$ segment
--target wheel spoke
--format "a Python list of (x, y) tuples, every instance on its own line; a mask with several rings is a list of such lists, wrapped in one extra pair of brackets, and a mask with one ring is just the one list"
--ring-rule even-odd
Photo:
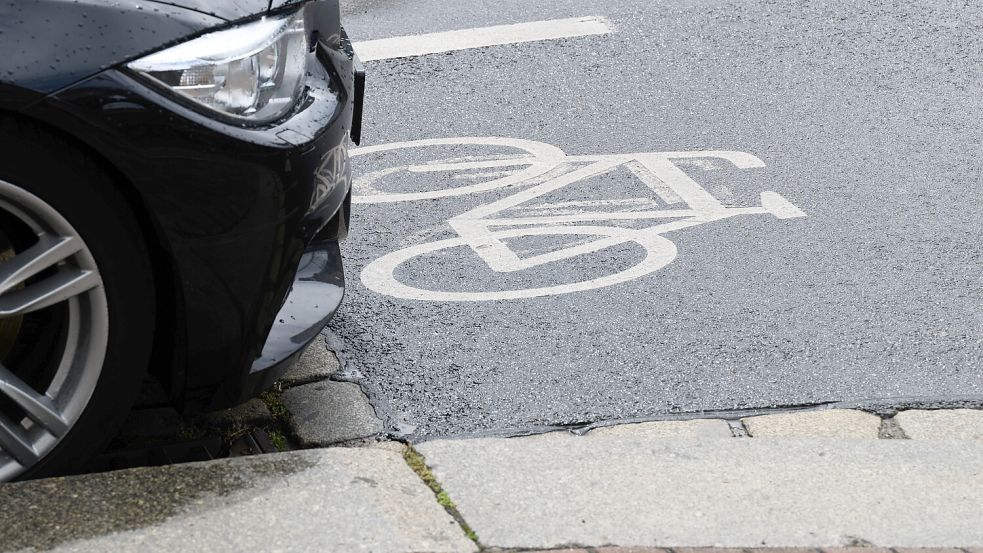
[(55, 405), (51, 398), (36, 391), (4, 366), (0, 364), (0, 393), (9, 398), (24, 410), (29, 418), (36, 422), (54, 436), (59, 437), (67, 433), (69, 426)]
[(40, 235), (37, 243), (0, 265), (0, 294), (3, 294), (21, 284), (29, 278), (81, 251), (84, 247), (81, 241), (74, 237), (56, 236), (46, 233)]
[(0, 415), (0, 450), (4, 451), (20, 464), (25, 467), (33, 466), (38, 460), (38, 456), (34, 449), (31, 445), (18, 425), (13, 425)]
[[(3, 216), (0, 231), (6, 253), (0, 252), (0, 316), (5, 336), (3, 347), (9, 359), (0, 358), (0, 482), (13, 479), (29, 471), (63, 444), (85, 412), (99, 384), (108, 341), (109, 307), (99, 266), (83, 237), (58, 210), (27, 190), (0, 179), (0, 212)], [(18, 237), (37, 238), (29, 246), (18, 241)], [(23, 347), (29, 352), (50, 354), (22, 357)], [(26, 374), (44, 375), (44, 382), (37, 382)], [(16, 242), (18, 249), (10, 250)]]
[(33, 283), (24, 288), (13, 291), (0, 297), (0, 318), (21, 315), (42, 309), (83, 293), (99, 285), (101, 281), (96, 272), (65, 267), (49, 277), (39, 282)]

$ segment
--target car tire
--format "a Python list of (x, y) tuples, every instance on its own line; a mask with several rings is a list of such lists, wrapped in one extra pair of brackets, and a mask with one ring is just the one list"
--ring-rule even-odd
[[(0, 410), (0, 425), (6, 420), (8, 447), (5, 451), (0, 433), (0, 455), (9, 462), (0, 461), (0, 480), (25, 479), (77, 472), (113, 438), (139, 392), (149, 361), (153, 342), (156, 301), (153, 273), (143, 234), (134, 212), (118, 187), (119, 183), (95, 160), (67, 140), (36, 123), (19, 118), (0, 116), (0, 203), (16, 214), (2, 213), (12, 235), (23, 232), (17, 221), (29, 226), (50, 224), (69, 231), (50, 234), (67, 236), (74, 229), (84, 249), (18, 286), (29, 292), (60, 273), (85, 275), (86, 292), (23, 316), (16, 337), (0, 363), (17, 354), (11, 363), (39, 383), (33, 388), (50, 398), (53, 412), (63, 408), (64, 427), (57, 420), (47, 427), (48, 414), (11, 398), (17, 387), (8, 385), (5, 396), (0, 372), (0, 400), (7, 400), (7, 419)], [(20, 449), (21, 461), (14, 461), (18, 436), (26, 441), (37, 435), (36, 458)], [(47, 354), (43, 361), (34, 359), (48, 348), (62, 349), (58, 369), (50, 369), (59, 354)], [(64, 341), (48, 340), (34, 328), (46, 325), (62, 330), (49, 334)], [(75, 314), (60, 323), (54, 314), (39, 315), (47, 308)], [(56, 393), (44, 383), (49, 373), (60, 383)], [(16, 383), (16, 367), (5, 373)], [(30, 333), (25, 335), (25, 322), (32, 322)], [(29, 315), (41, 319), (42, 323), (25, 320)], [(0, 299), (15, 292), (0, 290)]]

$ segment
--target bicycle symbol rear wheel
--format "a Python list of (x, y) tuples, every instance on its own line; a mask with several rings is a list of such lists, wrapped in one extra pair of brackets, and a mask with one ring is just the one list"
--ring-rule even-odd
[(502, 239), (530, 236), (569, 235), (591, 235), (617, 239), (616, 243), (633, 242), (645, 249), (645, 257), (635, 265), (619, 272), (584, 281), (559, 284), (551, 286), (520, 289), (489, 291), (445, 291), (420, 288), (399, 281), (395, 275), (399, 266), (415, 257), (452, 248), (470, 246), (466, 238), (453, 238), (416, 245), (392, 252), (373, 261), (363, 269), (360, 276), (364, 285), (375, 292), (403, 299), (438, 301), (485, 301), (530, 298), (564, 294), (606, 287), (633, 280), (658, 270), (672, 262), (677, 252), (675, 244), (659, 234), (627, 228), (591, 226), (555, 226), (551, 227), (530, 227), (497, 231), (492, 233), (493, 238)]

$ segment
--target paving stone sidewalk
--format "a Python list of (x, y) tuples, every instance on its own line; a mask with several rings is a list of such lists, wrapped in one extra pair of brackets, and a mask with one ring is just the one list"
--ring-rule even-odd
[(83, 552), (130, 551), (267, 551), (408, 552), (412, 551), (467, 552), (476, 550), (449, 514), (435, 502), (433, 494), (407, 466), (399, 453), (376, 449), (336, 448), (230, 459), (0, 485), (0, 551), (26, 551), (45, 550)]
[(563, 433), (511, 439), (496, 438), (432, 441), (417, 446), (448, 496), (484, 546), (539, 549), (561, 547), (573, 544), (663, 547), (680, 546), (766, 547), (874, 545), (913, 547), (983, 546), (983, 442), (782, 436), (767, 438), (708, 437), (682, 431), (677, 437), (635, 438), (630, 430), (618, 428), (618, 432), (579, 436)]

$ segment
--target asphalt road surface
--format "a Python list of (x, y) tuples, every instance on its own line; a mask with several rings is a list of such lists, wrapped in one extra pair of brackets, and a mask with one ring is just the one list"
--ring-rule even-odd
[[(363, 148), (354, 150), (358, 188), (350, 238), (343, 244), (349, 288), (345, 304), (331, 325), (334, 343), (390, 427), (418, 438), (446, 435), (517, 432), (543, 426), (657, 417), (669, 414), (842, 402), (983, 400), (983, 8), (977, 1), (709, 1), (377, 0), (345, 4), (346, 27), (355, 41), (500, 25), (589, 16), (609, 26), (610, 32), (369, 62)], [(405, 142), (458, 137), (500, 137), (482, 145), (460, 140), (414, 147)], [(636, 156), (661, 152), (703, 153)]]

